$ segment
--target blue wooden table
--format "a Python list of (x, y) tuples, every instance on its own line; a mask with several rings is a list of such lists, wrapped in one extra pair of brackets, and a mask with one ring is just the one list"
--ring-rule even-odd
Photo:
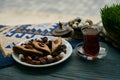
[(103, 59), (95, 61), (90, 61), (84, 60), (80, 58), (74, 53), (72, 54), (70, 58), (69, 58), (64, 62), (60, 64), (54, 66), (43, 68), (36, 68), (26, 67), (15, 62), (14, 64), (10, 66), (5, 68), (1, 68), (0, 71), (0, 80), (120, 80), (120, 55), (119, 51), (110, 45), (108, 43), (109, 49), (107, 56)]

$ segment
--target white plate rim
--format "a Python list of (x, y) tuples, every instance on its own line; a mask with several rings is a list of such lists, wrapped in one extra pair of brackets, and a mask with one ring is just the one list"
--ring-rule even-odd
[[(56, 65), (61, 63), (68, 59), (71, 55), (72, 53), (72, 49), (73, 51), (71, 44), (69, 42), (62, 38), (63, 45), (64, 43), (67, 47), (67, 52), (64, 57), (60, 60), (59, 61), (48, 64), (40, 65), (35, 65), (24, 62), (21, 61), (15, 53), (12, 53), (12, 56), (14, 60), (22, 65), (24, 65), (30, 67), (46, 67)], [(55, 39), (57, 37), (51, 36), (46, 36), (47, 37), (49, 38), (47, 39)], [(18, 45), (20, 45), (20, 44), (30, 40), (31, 39), (26, 39), (28, 40), (25, 40), (19, 43)], [(39, 38), (44, 37), (46, 37), (44, 36), (40, 36)], [(31, 38), (34, 39), (36, 38)]]

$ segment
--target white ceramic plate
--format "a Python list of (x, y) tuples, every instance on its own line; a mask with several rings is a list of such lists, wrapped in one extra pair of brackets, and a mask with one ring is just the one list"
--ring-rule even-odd
[[(55, 65), (60, 63), (64, 61), (70, 57), (72, 53), (72, 47), (69, 42), (64, 39), (62, 39), (62, 44), (65, 44), (67, 48), (66, 49), (67, 51), (64, 57), (60, 60), (59, 61), (48, 64), (38, 65), (31, 64), (24, 62), (23, 62), (19, 59), (18, 54), (14, 53), (12, 53), (12, 56), (15, 61), (23, 65), (31, 67), (46, 67)], [(56, 37), (51, 36), (47, 36), (49, 40), (55, 39)], [(26, 40), (22, 42), (21, 42), (18, 44), (16, 45), (19, 45), (25, 42), (29, 41), (30, 40)], [(43, 37), (45, 36), (40, 36)]]

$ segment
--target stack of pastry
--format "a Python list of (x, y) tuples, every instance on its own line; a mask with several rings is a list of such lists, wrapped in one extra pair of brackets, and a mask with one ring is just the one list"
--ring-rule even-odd
[(33, 64), (45, 64), (54, 62), (62, 59), (63, 58), (66, 51), (66, 46), (64, 45), (62, 45), (62, 41), (61, 37), (58, 37), (54, 40), (48, 40), (48, 38), (46, 37), (44, 37), (38, 40), (38, 39), (31, 40), (25, 43), (22, 43), (22, 44), (18, 46), (14, 46), (13, 48), (13, 52), (19, 55), (20, 60), (21, 60), (28, 63)]

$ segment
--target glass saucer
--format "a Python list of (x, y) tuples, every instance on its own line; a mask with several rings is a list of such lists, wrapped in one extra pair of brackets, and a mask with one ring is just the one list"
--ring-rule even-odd
[(108, 47), (106, 43), (100, 42), (99, 41), (100, 46), (100, 50), (98, 55), (96, 56), (89, 56), (84, 54), (83, 51), (82, 45), (83, 47), (83, 42), (79, 43), (76, 47), (75, 46), (74, 53), (77, 53), (79, 57), (80, 55), (80, 57), (85, 59), (88, 60), (95, 60), (104, 58), (107, 54), (108, 50)]

